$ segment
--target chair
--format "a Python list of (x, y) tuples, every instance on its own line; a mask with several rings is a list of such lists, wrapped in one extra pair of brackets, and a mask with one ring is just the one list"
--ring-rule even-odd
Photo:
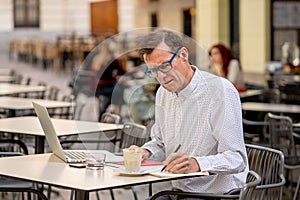
[[(107, 149), (113, 151), (115, 151), (116, 143), (121, 140), (118, 137), (118, 132), (120, 131), (109, 131), (111, 132), (107, 132), (104, 134), (99, 134), (98, 140), (107, 140), (110, 142), (105, 142), (105, 145), (101, 147), (104, 149)], [(101, 122), (105, 123), (109, 123), (120, 124), (121, 120), (121, 116), (119, 115), (107, 112), (106, 112), (102, 114), (100, 121)], [(99, 149), (101, 143), (98, 143), (97, 145), (97, 149)], [(112, 146), (114, 147), (111, 147)], [(115, 149), (112, 149), (113, 148)]]
[(261, 177), (261, 183), (256, 187), (255, 191), (252, 195), (254, 199), (282, 199), (283, 187), (285, 183), (285, 178), (283, 172), (284, 160), (284, 156), (282, 152), (278, 150), (267, 147), (256, 145), (250, 144), (246, 144), (246, 148), (248, 157), (249, 169), (257, 172)]
[(120, 144), (119, 146), (121, 151), (123, 148), (127, 148), (131, 145), (134, 145), (141, 146), (149, 140), (150, 136), (146, 129), (147, 128), (143, 125), (132, 122), (125, 122), (123, 127), (121, 137)]
[[(32, 98), (41, 99), (45, 99), (45, 93), (47, 92), (43, 91), (41, 92), (36, 92), (34, 97)], [(47, 83), (46, 83), (42, 81), (40, 81), (40, 83), (39, 81), (37, 85), (40, 86), (44, 86), (46, 88), (47, 87)]]
[(57, 86), (51, 86), (49, 89), (47, 97), (47, 99), (52, 100), (57, 100), (58, 98), (58, 94), (60, 90)]
[(62, 101), (74, 103), (71, 107), (64, 107), (55, 109), (55, 112), (50, 114), (52, 114), (52, 117), (54, 117), (62, 119), (70, 119), (79, 120), (80, 118), (81, 113), (83, 108), (85, 104), (81, 102), (77, 101), (76, 100), (72, 94), (71, 95), (69, 94), (70, 95), (65, 95), (62, 97)]
[(250, 170), (247, 175), (247, 178), (245, 186), (241, 189), (240, 189), (238, 193), (230, 194), (222, 194), (202, 193), (191, 192), (175, 191), (171, 190), (169, 191), (162, 191), (157, 193), (150, 198), (150, 200), (154, 200), (161, 196), (166, 195), (176, 195), (178, 200), (179, 199), (191, 198), (196, 199), (243, 199), (241, 200), (250, 199), (248, 200), (253, 199), (252, 196), (254, 192), (255, 194), (255, 187), (260, 183), (261, 179), (259, 175), (255, 172)]
[[(120, 142), (119, 146), (119, 150), (117, 152), (119, 151), (120, 153), (115, 153), (118, 155), (122, 154), (122, 152), (121, 154), (122, 149), (127, 148), (132, 145), (142, 146), (142, 145), (148, 141), (150, 136), (149, 135), (145, 126), (143, 125), (132, 122), (125, 122), (123, 127), (122, 130)], [(126, 187), (123, 189), (131, 189), (135, 200), (137, 200), (137, 196), (134, 186), (132, 186), (128, 188)], [(111, 191), (111, 195), (113, 198), (113, 191)]]
[[(158, 193), (154, 195), (151, 199), (155, 199), (163, 194), (178, 195), (185, 198), (190, 197), (204, 199), (269, 199), (282, 199), (282, 187), (285, 183), (285, 179), (283, 173), (284, 158), (283, 153), (277, 150), (266, 147), (250, 144), (246, 144), (246, 148), (248, 157), (249, 168), (250, 170), (247, 176), (246, 184), (243, 189), (234, 190), (228, 194), (222, 194), (200, 193), (183, 192), (175, 191), (163, 191)], [(261, 180), (258, 184), (255, 180), (252, 184), (253, 178), (253, 173), (257, 173)], [(251, 183), (251, 186), (247, 185)], [(238, 194), (234, 193), (238, 191)]]
[(244, 139), (252, 143), (267, 143), (269, 137), (267, 133), (267, 129), (268, 123), (265, 121), (256, 121), (243, 118), (243, 119)]
[[(0, 176), (0, 191), (3, 192), (13, 192), (13, 199), (15, 199), (16, 192), (17, 193), (22, 193), (22, 199), (24, 199), (24, 193), (27, 193), (27, 199), (31, 199), (31, 193), (36, 194), (42, 199), (44, 200), (48, 199), (44, 196), (44, 194), (37, 190), (34, 184), (30, 182), (4, 177)], [(0, 142), (0, 157), (29, 155), (28, 154), (28, 150), (25, 144), (19, 140), (7, 139), (1, 139)]]
[[(293, 131), (293, 123), (290, 117), (281, 115), (275, 115), (271, 113), (267, 113), (267, 121), (269, 122), (270, 142), (270, 146), (283, 152), (285, 157), (285, 159), (284, 166), (287, 171), (287, 175), (286, 176), (288, 180), (292, 183), (293, 183), (292, 178), (293, 180), (293, 170), (295, 170), (300, 169), (300, 155), (298, 155), (297, 148), (296, 149), (295, 139), (300, 139), (300, 135), (294, 132)], [(291, 192), (292, 190), (292, 185), (294, 184), (291, 184)], [(291, 172), (290, 177), (289, 176), (289, 172)]]

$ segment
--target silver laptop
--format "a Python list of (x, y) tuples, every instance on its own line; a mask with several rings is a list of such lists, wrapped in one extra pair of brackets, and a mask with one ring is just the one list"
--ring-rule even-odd
[[(85, 155), (87, 151), (85, 150), (63, 150), (58, 138), (57, 133), (57, 132), (51, 119), (47, 110), (47, 108), (42, 105), (38, 104), (39, 103), (32, 102), (33, 106), (38, 118), (44, 132), (50, 148), (53, 152), (53, 153), (64, 161), (68, 163), (76, 163), (85, 162)], [(115, 156), (115, 155), (107, 151), (103, 150), (97, 150), (97, 152), (104, 152), (106, 155), (106, 162), (119, 162), (123, 160), (123, 158), (119, 156)]]

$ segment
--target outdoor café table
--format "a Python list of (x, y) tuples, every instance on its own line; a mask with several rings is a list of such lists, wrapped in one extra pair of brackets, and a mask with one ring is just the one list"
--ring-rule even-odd
[(246, 103), (242, 103), (242, 110), (245, 111), (265, 112), (271, 112), (283, 114), (300, 114), (300, 105), (286, 104), (265, 103), (252, 102), (244, 102)]
[(53, 154), (37, 154), (33, 155), (0, 158), (0, 175), (13, 178), (60, 187), (67, 189), (75, 190), (75, 200), (89, 200), (89, 193), (93, 191), (104, 190), (151, 183), (167, 181), (178, 179), (203, 175), (203, 173), (180, 174), (169, 176), (160, 177), (146, 174), (141, 176), (117, 176), (113, 170), (117, 169), (106, 165), (103, 170), (90, 170), (83, 168), (73, 168)]
[(16, 79), (15, 76), (7, 75), (0, 75), (0, 83), (13, 83), (15, 80)]
[[(0, 119), (0, 132), (14, 134), (18, 134), (35, 136), (35, 153), (44, 153), (44, 147), (45, 135), (39, 121), (37, 117), (32, 116), (26, 117), (18, 117), (4, 118)], [(119, 124), (101, 123), (97, 122), (81, 121), (75, 120), (59, 119), (53, 118), (52, 120), (57, 131), (58, 136), (67, 136), (81, 134), (86, 134), (102, 132), (122, 129), (123, 125)]]
[(3, 109), (8, 110), (8, 117), (12, 117), (16, 116), (16, 111), (32, 110), (34, 109), (32, 103), (32, 102), (36, 102), (43, 105), (48, 108), (68, 108), (72, 107), (73, 103), (72, 102), (62, 101), (51, 100), (41, 99), (24, 98), (5, 96), (0, 97), (0, 109)]
[(4, 83), (0, 83), (0, 96), (14, 95), (19, 94), (24, 94), (31, 93), (42, 92), (46, 91), (46, 87), (44, 86), (38, 86), (28, 85), (14, 84)]
[(262, 95), (263, 91), (261, 90), (246, 90), (248, 91), (240, 92), (239, 93), (239, 97), (240, 95), (241, 102), (245, 102), (252, 99), (257, 98), (261, 95)]

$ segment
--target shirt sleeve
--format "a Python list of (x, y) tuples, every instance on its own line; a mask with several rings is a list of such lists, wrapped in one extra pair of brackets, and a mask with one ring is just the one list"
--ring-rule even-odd
[(235, 85), (238, 83), (239, 77), (240, 76), (241, 76), (240, 72), (240, 68), (239, 63), (237, 60), (231, 60), (228, 67), (228, 72), (227, 79), (232, 83)]
[(202, 171), (206, 171), (218, 173), (236, 173), (244, 171), (247, 165), (247, 157), (243, 137), (241, 105), (238, 93), (236, 91), (233, 87), (227, 87), (225, 91), (225, 96), (224, 101), (216, 101), (211, 105), (215, 108), (212, 108), (211, 121), (211, 125), (213, 130), (213, 134), (217, 141), (217, 152), (215, 155), (211, 155), (200, 157), (195, 157), (199, 164)]
[(143, 145), (142, 148), (144, 148), (150, 151), (151, 152), (151, 156), (149, 159), (155, 160), (158, 161), (164, 161), (165, 159), (165, 151), (164, 144), (161, 138), (159, 129), (158, 124), (154, 124), (152, 127), (151, 132), (151, 141), (148, 142)]

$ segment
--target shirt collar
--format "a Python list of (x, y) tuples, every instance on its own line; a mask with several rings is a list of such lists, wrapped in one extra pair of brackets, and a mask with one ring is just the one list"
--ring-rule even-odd
[(194, 70), (195, 72), (189, 84), (182, 90), (178, 93), (178, 98), (183, 100), (183, 101), (191, 96), (192, 92), (196, 89), (197, 85), (197, 81), (196, 80), (199, 75), (200, 72), (199, 71), (197, 67), (193, 66), (191, 66)]

